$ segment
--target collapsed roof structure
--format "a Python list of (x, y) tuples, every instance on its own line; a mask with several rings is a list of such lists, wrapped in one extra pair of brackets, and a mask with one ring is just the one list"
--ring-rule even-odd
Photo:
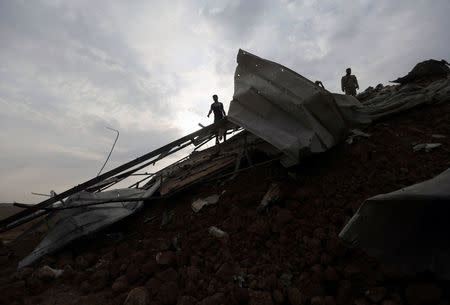
[[(47, 219), (55, 217), (57, 221), (34, 251), (19, 263), (19, 268), (29, 265), (46, 254), (54, 252), (77, 238), (93, 233), (138, 211), (146, 201), (156, 197), (169, 196), (205, 179), (225, 174), (230, 175), (241, 169), (241, 160), (246, 159), (251, 167), (251, 151), (262, 151), (270, 160), (279, 160), (286, 167), (298, 164), (305, 155), (323, 152), (346, 139), (352, 128), (363, 127), (371, 122), (422, 104), (449, 102), (450, 78), (444, 78), (424, 88), (407, 83), (400, 87), (379, 92), (372, 97), (361, 102), (355, 97), (332, 93), (318, 86), (309, 80), (284, 66), (258, 57), (240, 49), (237, 58), (238, 64), (235, 75), (235, 90), (227, 118), (181, 138), (125, 164), (32, 206), (19, 205), (28, 209), (0, 221), (0, 233), (42, 216)], [(129, 178), (138, 171), (192, 144), (195, 148), (191, 153), (177, 162), (132, 184), (126, 189), (107, 190), (112, 186)], [(200, 151), (202, 145), (214, 138), (219, 129), (229, 133), (239, 131), (225, 143)], [(355, 241), (360, 229), (354, 225), (358, 221), (351, 221), (342, 234), (343, 238)], [(439, 186), (440, 197), (447, 203), (450, 191), (445, 183)], [(368, 200), (367, 205), (375, 204), (376, 200)], [(361, 235), (361, 241), (368, 237)], [(407, 200), (415, 200), (414, 195)]]
[(235, 92), (231, 102), (228, 116), (230, 121), (242, 127), (273, 145), (285, 154), (284, 164), (288, 166), (298, 164), (301, 154), (323, 152), (340, 142), (347, 136), (349, 129), (362, 126), (371, 122), (422, 104), (447, 102), (449, 98), (448, 91), (450, 87), (450, 80), (446, 78), (426, 88), (421, 88), (413, 84), (407, 84), (399, 89), (393, 94), (389, 93), (361, 102), (353, 96), (331, 93), (295, 72), (279, 64), (258, 57), (248, 52), (240, 50), (237, 57), (238, 64), (235, 74)]

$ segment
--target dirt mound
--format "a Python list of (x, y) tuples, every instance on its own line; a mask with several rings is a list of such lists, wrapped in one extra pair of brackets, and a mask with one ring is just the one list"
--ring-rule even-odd
[[(17, 262), (37, 243), (38, 235), (29, 236), (25, 242), (0, 248), (0, 270), (1, 304), (124, 304), (128, 296), (127, 304), (207, 304), (433, 304), (450, 300), (450, 283), (436, 280), (433, 275), (425, 274), (409, 279), (391, 267), (383, 265), (336, 237), (338, 233), (364, 200), (371, 196), (392, 191), (433, 177), (450, 166), (450, 103), (437, 105), (427, 105), (371, 125), (365, 132), (372, 135), (368, 138), (355, 138), (351, 145), (343, 143), (326, 152), (306, 159), (290, 173), (276, 162), (269, 163), (241, 172), (232, 180), (230, 176), (205, 182), (169, 198), (147, 203), (143, 212), (91, 238), (74, 243), (60, 252), (46, 258), (32, 267), (16, 271)], [(280, 185), (282, 196), (278, 203), (261, 212), (257, 212), (257, 207), (272, 183)], [(197, 213), (193, 212), (190, 205), (195, 199), (219, 193), (220, 198), (217, 204), (207, 206)], [(429, 152), (414, 152), (412, 143), (427, 143), (436, 134), (448, 136), (439, 138), (441, 146)], [(220, 240), (208, 234), (209, 226), (216, 226), (229, 234), (229, 240)], [(64, 271), (60, 277), (53, 276), (44, 265)], [(163, 212), (173, 215), (167, 225), (161, 226)]]
[(446, 78), (450, 73), (449, 63), (444, 60), (439, 61), (431, 59), (419, 63), (405, 76), (392, 81), (394, 83), (405, 84), (415, 82), (424, 82), (429, 83), (439, 79)]

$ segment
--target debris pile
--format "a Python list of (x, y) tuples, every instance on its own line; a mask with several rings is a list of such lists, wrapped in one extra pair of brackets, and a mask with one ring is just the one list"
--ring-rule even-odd
[[(308, 135), (316, 143), (297, 146), (295, 166), (286, 168), (279, 161), (289, 156), (289, 150), (280, 149), (272, 136), (264, 137), (257, 135), (264, 130), (253, 123), (242, 131), (218, 146), (202, 150), (196, 149), (189, 156), (132, 186), (132, 196), (122, 196), (114, 202), (82, 196), (108, 196), (104, 188), (123, 178), (133, 170), (157, 159), (188, 143), (198, 146), (214, 137), (217, 126), (210, 126), (174, 142), (165, 149), (134, 162), (132, 167), (104, 174), (103, 178), (83, 184), (87, 193), (75, 188), (70, 201), (60, 194), (30, 211), (14, 217), (14, 222), (40, 211), (45, 215), (55, 212), (64, 205), (77, 203), (74, 209), (86, 213), (109, 210), (106, 205), (116, 204), (121, 207), (129, 203), (140, 204), (141, 210), (112, 225), (91, 231), (88, 236), (66, 244), (58, 250), (17, 270), (18, 264), (52, 232), (60, 234), (57, 222), (46, 235), (32, 231), (20, 241), (0, 245), (0, 304), (153, 304), (157, 305), (184, 304), (413, 304), (443, 304), (450, 301), (450, 283), (442, 275), (423, 268), (416, 270), (425, 272), (408, 274), (398, 267), (368, 255), (357, 243), (371, 246), (364, 238), (378, 232), (390, 235), (379, 226), (369, 232), (357, 230), (350, 243), (338, 237), (340, 233), (365, 201), (434, 178), (450, 166), (450, 105), (445, 98), (393, 117), (380, 99), (372, 109), (352, 97), (330, 94), (323, 90), (318, 94), (327, 100), (300, 106), (312, 113), (321, 109), (338, 109), (337, 113), (344, 113), (343, 122), (353, 115), (375, 121), (361, 130), (343, 126), (337, 137), (326, 145), (326, 134), (335, 131), (333, 124), (307, 120), (304, 130), (312, 130)], [(436, 138), (431, 135), (439, 135), (440, 147), (427, 152), (413, 152), (412, 143), (427, 143)], [(426, 86), (428, 96), (445, 97), (445, 80), (438, 80)], [(407, 95), (409, 91), (398, 95), (401, 89), (387, 89), (385, 100)], [(395, 113), (414, 107), (403, 100), (401, 108), (394, 104)], [(323, 147), (318, 153), (305, 152), (303, 147)], [(252, 101), (267, 99), (263, 92), (256, 92)], [(400, 226), (405, 221), (401, 217), (392, 220), (391, 226)], [(226, 121), (231, 131), (237, 129), (236, 116), (233, 123)], [(58, 236), (72, 236), (78, 229), (72, 231)], [(447, 194), (444, 189), (442, 200), (448, 204)], [(448, 246), (436, 239), (433, 245)], [(351, 144), (345, 141), (350, 132)], [(432, 254), (442, 253), (433, 247)], [(289, 130), (288, 124), (279, 130)], [(242, 95), (234, 94), (242, 102)]]
[(398, 83), (402, 85), (409, 83), (428, 84), (440, 79), (444, 79), (448, 77), (450, 73), (449, 63), (445, 60), (440, 61), (431, 59), (419, 63), (405, 76), (392, 81), (394, 83)]

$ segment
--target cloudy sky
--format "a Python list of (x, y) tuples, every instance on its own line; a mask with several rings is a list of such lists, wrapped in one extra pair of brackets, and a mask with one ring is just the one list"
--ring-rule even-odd
[(338, 92), (340, 77), (349, 65), (358, 78), (362, 89), (394, 79), (407, 73), (417, 62), (431, 58), (449, 60), (450, 0), (309, 0), (299, 1), (277, 0), (191, 0), (156, 1), (72, 0), (0, 0), (0, 201), (36, 202), (44, 199), (30, 195), (30, 191), (47, 193), (52, 189), (58, 192), (95, 176), (102, 165), (116, 135), (105, 127), (120, 129), (120, 137), (106, 169), (111, 169), (198, 128), (197, 123), (210, 124), (212, 119), (206, 118), (212, 94), (217, 93), (227, 109), (233, 93), (233, 77), (238, 49), (242, 48), (257, 55), (280, 63), (313, 80), (322, 80), (327, 89)]

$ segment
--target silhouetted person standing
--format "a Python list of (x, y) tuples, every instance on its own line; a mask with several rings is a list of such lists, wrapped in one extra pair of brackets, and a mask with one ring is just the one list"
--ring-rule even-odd
[(346, 93), (344, 94), (355, 96), (356, 94), (356, 89), (360, 89), (359, 88), (358, 82), (356, 76), (351, 74), (351, 69), (347, 67), (346, 71), (346, 75), (342, 77), (341, 82), (342, 91)]
[[(223, 119), (226, 115), (222, 103), (218, 101), (218, 96), (214, 94), (212, 97), (213, 97), (214, 103), (212, 103), (209, 111), (207, 117), (209, 117), (212, 111), (214, 114), (214, 123), (215, 123)], [(220, 143), (219, 142), (219, 137), (222, 138), (222, 135), (219, 135), (219, 133), (223, 133), (223, 130), (218, 130), (216, 133), (216, 144)], [(226, 135), (224, 135), (224, 141), (227, 140), (225, 139)]]

